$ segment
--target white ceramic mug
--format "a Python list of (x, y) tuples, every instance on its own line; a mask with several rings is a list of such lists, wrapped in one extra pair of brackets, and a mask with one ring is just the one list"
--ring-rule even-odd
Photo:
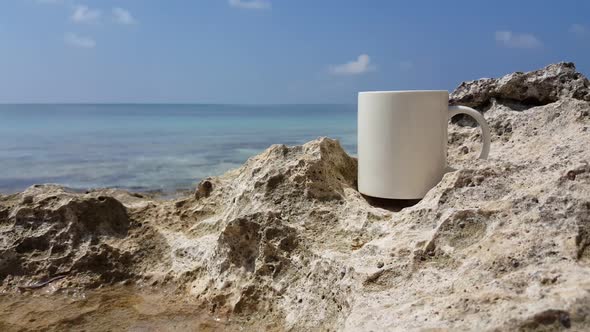
[(490, 130), (483, 116), (474, 109), (462, 106), (448, 106), (449, 96), (448, 91), (436, 91), (386, 91), (360, 92), (358, 96), (358, 188), (361, 193), (374, 197), (394, 199), (420, 199), (441, 180), (447, 168), (447, 131), (449, 119), (458, 114), (466, 114), (474, 118), (481, 127), (483, 134), (483, 147), (479, 158), (486, 159), (490, 149)]

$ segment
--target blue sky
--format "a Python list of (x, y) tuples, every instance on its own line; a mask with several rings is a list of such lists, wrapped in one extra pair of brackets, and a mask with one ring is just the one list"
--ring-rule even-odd
[(498, 1), (475, 1), (245, 0), (2, 0), (0, 7), (0, 102), (121, 102), (284, 103), (355, 103), (357, 91), (408, 89), (454, 89), (461, 81), (535, 69), (556, 61), (574, 61), (581, 73), (590, 74), (590, 1)]

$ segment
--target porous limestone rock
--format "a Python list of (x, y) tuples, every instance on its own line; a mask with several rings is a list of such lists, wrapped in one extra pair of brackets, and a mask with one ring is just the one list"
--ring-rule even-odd
[(520, 72), (512, 73), (497, 79), (489, 78), (483, 78), (478, 80), (463, 82), (450, 96), (450, 103), (477, 108), (488, 106), (493, 98), (524, 105), (542, 105), (554, 102), (563, 98), (572, 98), (586, 101), (590, 101), (590, 81), (576, 70), (575, 65), (571, 63), (561, 62), (538, 70), (524, 73)]
[(451, 124), (449, 130), (449, 163), (454, 169), (419, 202), (377, 200), (364, 197), (356, 189), (356, 160), (348, 155), (334, 139), (321, 138), (299, 146), (274, 145), (236, 170), (201, 181), (194, 194), (171, 202), (113, 190), (101, 190), (83, 194), (52, 186), (33, 187), (20, 194), (0, 196), (0, 287), (6, 291), (16, 291), (18, 285), (30, 279), (48, 277), (56, 273), (67, 273), (70, 286), (87, 287), (129, 280), (141, 285), (167, 284), (202, 303), (213, 315), (230, 314), (261, 322), (273, 322), (274, 329), (304, 331), (319, 329), (352, 331), (387, 330), (523, 330), (590, 329), (590, 107), (587, 80), (575, 72), (571, 64), (555, 64), (533, 73), (509, 75), (502, 79), (463, 83), (452, 95), (454, 103), (483, 108), (493, 134), (489, 160), (476, 160), (480, 145), (480, 129)]
[(131, 279), (139, 275), (132, 266), (158, 259), (163, 243), (155, 251), (156, 244), (130, 240), (136, 237), (141, 238), (149, 234), (150, 242), (156, 239), (148, 228), (135, 231), (142, 225), (129, 218), (126, 207), (114, 197), (98, 193), (88, 194), (75, 193), (57, 185), (35, 185), (20, 194), (0, 197), (0, 280), (13, 285), (15, 281), (32, 276), (44, 278), (62, 274), (75, 276), (78, 282), (90, 287)]

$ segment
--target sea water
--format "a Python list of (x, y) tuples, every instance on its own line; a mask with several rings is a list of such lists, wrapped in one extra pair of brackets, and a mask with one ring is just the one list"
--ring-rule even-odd
[(339, 139), (346, 151), (356, 155), (356, 105), (216, 105), (194, 104), (190, 105), (168, 104), (88, 104), (8, 105), (0, 105), (0, 193), (10, 193), (23, 190), (30, 185), (42, 183), (55, 183), (77, 189), (113, 187), (137, 191), (160, 191), (167, 193), (190, 188), (202, 178), (221, 174), (244, 163), (247, 159), (274, 144), (297, 145), (322, 136)]

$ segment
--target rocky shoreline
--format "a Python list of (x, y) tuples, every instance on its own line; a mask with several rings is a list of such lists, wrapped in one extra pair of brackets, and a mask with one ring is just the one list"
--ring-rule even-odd
[(449, 127), (449, 164), (458, 170), (446, 174), (441, 182), (419, 202), (373, 201), (356, 191), (356, 160), (348, 155), (335, 140), (323, 137), (300, 146), (274, 145), (239, 168), (220, 176), (203, 180), (192, 195), (172, 200), (162, 200), (145, 195), (110, 189), (78, 193), (56, 185), (35, 185), (15, 195), (0, 195), (0, 291), (5, 294), (34, 293), (38, 284), (61, 275), (49, 284), (53, 293), (76, 292), (124, 284), (136, 287), (168, 287), (184, 298), (192, 298), (211, 314), (249, 318), (251, 322), (264, 321), (277, 330), (418, 330), (422, 329), (487, 330), (590, 329), (590, 83), (569, 63), (558, 63), (530, 73), (514, 73), (498, 79), (484, 79), (462, 83), (451, 95), (451, 103), (471, 106), (483, 112), (492, 129), (492, 146), (489, 160), (475, 160), (480, 147), (479, 129), (462, 120)]

